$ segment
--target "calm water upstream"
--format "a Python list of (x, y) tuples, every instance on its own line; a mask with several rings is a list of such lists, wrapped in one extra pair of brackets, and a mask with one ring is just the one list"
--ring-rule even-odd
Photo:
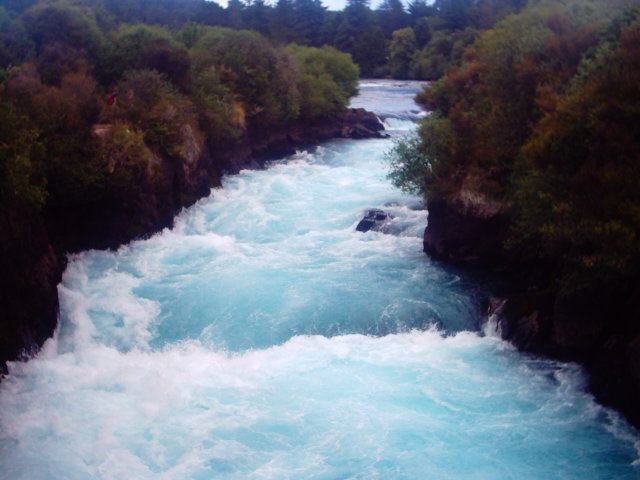
[[(3, 480), (78, 479), (259, 479), (370, 480), (475, 479), (480, 480), (627, 479), (640, 478), (639, 437), (614, 413), (597, 405), (583, 390), (584, 379), (578, 366), (526, 357), (499, 339), (481, 334), (479, 304), (484, 287), (430, 261), (421, 251), (426, 215), (418, 199), (398, 191), (388, 183), (384, 154), (392, 139), (334, 141), (274, 163), (269, 169), (226, 177), (223, 187), (178, 216), (175, 228), (112, 252), (90, 251), (72, 257), (60, 288), (62, 325), (35, 360), (11, 366), (11, 375), (0, 384), (0, 476)], [(419, 112), (412, 99), (417, 83), (364, 82), (355, 104), (378, 112), (394, 136), (407, 131)], [(365, 210), (376, 206), (393, 214), (392, 234), (354, 231)]]

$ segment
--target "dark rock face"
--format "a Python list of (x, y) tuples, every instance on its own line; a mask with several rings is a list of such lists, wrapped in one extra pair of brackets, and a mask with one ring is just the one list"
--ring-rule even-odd
[(286, 126), (248, 129), (242, 139), (226, 143), (206, 144), (202, 134), (189, 126), (184, 126), (184, 143), (179, 161), (155, 155), (146, 172), (136, 179), (136, 186), (123, 192), (113, 192), (92, 205), (51, 208), (41, 214), (33, 214), (14, 206), (0, 205), (0, 370), (6, 369), (5, 361), (26, 358), (35, 353), (53, 333), (57, 325), (58, 307), (57, 287), (64, 269), (66, 254), (92, 248), (115, 248), (134, 239), (144, 237), (171, 226), (176, 213), (209, 193), (211, 187), (219, 186), (223, 173), (235, 173), (244, 168), (261, 168), (266, 160), (294, 153), (296, 148), (300, 148), (333, 138), (347, 137), (352, 138), (381, 137), (384, 128), (375, 115), (362, 109), (351, 109), (339, 115), (305, 123), (301, 122)]
[(362, 232), (366, 232), (370, 230), (378, 231), (382, 231), (384, 225), (391, 217), (387, 213), (382, 210), (378, 209), (370, 209), (356, 227), (356, 230)]
[(428, 223), (424, 236), (424, 251), (434, 258), (457, 264), (484, 267), (495, 266), (504, 260), (505, 253), (501, 247), (508, 231), (508, 217), (500, 210), (483, 212), (466, 208), (460, 203), (449, 202), (444, 200), (433, 200), (428, 202)]
[(618, 295), (606, 296), (606, 292), (591, 290), (570, 295), (561, 295), (554, 291), (534, 292), (491, 299), (488, 312), (490, 321), (495, 323), (502, 338), (513, 343), (519, 350), (547, 355), (567, 361), (580, 361), (590, 375), (590, 389), (600, 402), (621, 411), (633, 425), (640, 426), (640, 328), (637, 321), (640, 314), (640, 309), (619, 303)]
[(590, 389), (599, 401), (622, 412), (633, 425), (640, 426), (640, 282), (636, 278), (614, 284), (602, 281), (601, 285), (564, 292), (550, 285), (550, 269), (548, 265), (535, 265), (516, 257), (502, 246), (509, 227), (509, 217), (502, 210), (484, 202), (481, 196), (467, 195), (467, 201), (461, 198), (429, 200), (428, 205), (429, 217), (424, 239), (424, 251), (435, 258), (461, 265), (479, 267), (500, 272), (513, 282), (510, 294), (489, 300), (488, 319), (495, 325), (502, 338), (511, 342), (520, 350), (549, 356), (566, 361), (577, 361), (583, 364), (590, 376)]
[(1, 357), (0, 372), (6, 372), (5, 360), (26, 358), (37, 351), (47, 338), (53, 334), (57, 324), (58, 305), (57, 288), (65, 264), (64, 259), (55, 253), (49, 241), (43, 218), (39, 214), (28, 211), (17, 206), (0, 211), (0, 277), (0, 353)]

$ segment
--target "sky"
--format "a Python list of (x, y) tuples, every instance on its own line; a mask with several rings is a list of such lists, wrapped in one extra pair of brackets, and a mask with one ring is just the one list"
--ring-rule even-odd
[[(342, 10), (345, 6), (348, 0), (322, 0), (323, 5), (329, 8), (329, 10)], [(383, 0), (371, 0), (370, 6), (372, 9), (376, 9)], [(214, 1), (225, 8), (227, 4), (227, 0), (214, 0)], [(267, 0), (267, 3), (275, 3), (275, 0), (271, 0), (271, 2)]]

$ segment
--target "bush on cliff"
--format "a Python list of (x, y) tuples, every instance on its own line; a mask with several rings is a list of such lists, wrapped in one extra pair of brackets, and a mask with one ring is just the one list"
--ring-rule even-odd
[(117, 85), (119, 93), (117, 103), (105, 109), (105, 119), (111, 122), (124, 122), (130, 124), (138, 131), (142, 132), (147, 145), (161, 154), (173, 158), (178, 157), (185, 142), (183, 127), (196, 125), (195, 107), (186, 95), (181, 94), (162, 74), (154, 70), (133, 70), (126, 73), (122, 79)]

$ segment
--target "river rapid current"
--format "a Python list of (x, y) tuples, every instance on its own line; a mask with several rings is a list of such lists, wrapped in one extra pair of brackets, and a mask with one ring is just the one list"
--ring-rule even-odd
[[(428, 217), (419, 200), (391, 186), (384, 154), (394, 139), (332, 141), (273, 163), (265, 170), (246, 171), (224, 178), (224, 186), (179, 215), (174, 228), (112, 251), (88, 251), (71, 257), (59, 289), (61, 301), (60, 327), (37, 357), (26, 363), (11, 363), (9, 376), (0, 384), (0, 477), (4, 480), (148, 479), (161, 480), (204, 479), (414, 480), (431, 479), (523, 480), (640, 478), (639, 437), (616, 413), (599, 406), (584, 390), (585, 379), (580, 367), (523, 355), (502, 340), (482, 332), (480, 306), (486, 285), (432, 261), (422, 253), (422, 234)], [(373, 110), (383, 119), (392, 137), (407, 133), (420, 113), (412, 98), (419, 84), (366, 80), (353, 104)], [(354, 229), (369, 208), (381, 208), (393, 216), (386, 233)]]

